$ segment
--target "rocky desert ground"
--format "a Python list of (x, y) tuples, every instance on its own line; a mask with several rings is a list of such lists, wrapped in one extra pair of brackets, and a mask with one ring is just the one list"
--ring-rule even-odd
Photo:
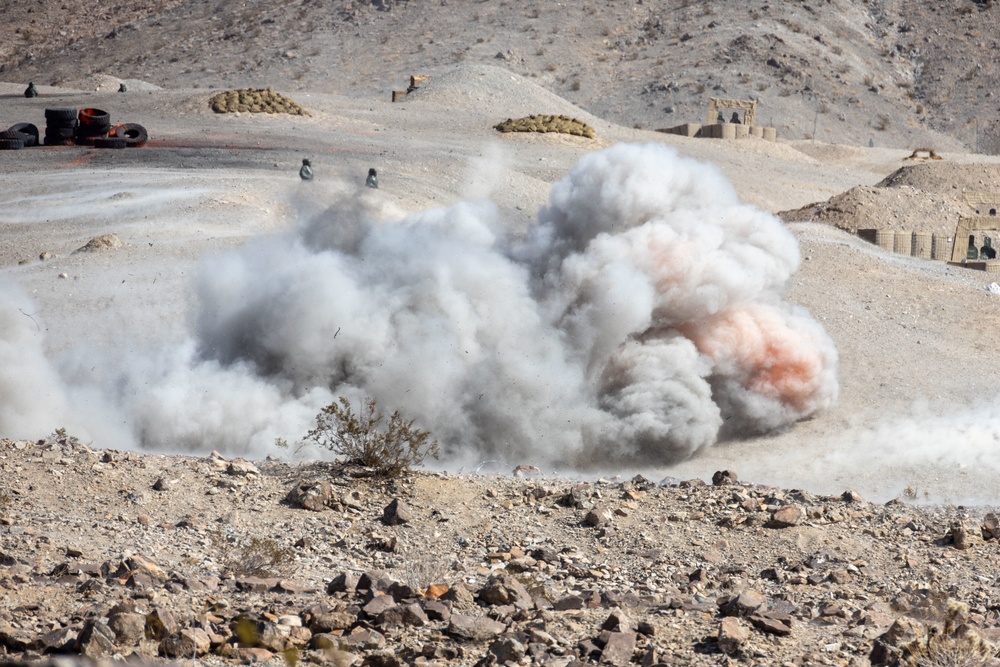
[[(855, 235), (857, 228), (952, 233), (971, 193), (1000, 193), (1000, 159), (991, 153), (994, 3), (956, 2), (921, 5), (873, 1), (809, 3), (584, 3), (575, 5), (387, 2), (283, 5), (169, 2), (1, 9), (0, 125), (44, 122), (47, 108), (96, 108), (149, 130), (146, 146), (115, 151), (70, 145), (0, 151), (0, 360), (0, 645), (7, 661), (191, 661), (206, 664), (579, 664), (940, 665), (990, 664), (1000, 638), (997, 604), (997, 331), (1000, 282), (994, 274), (885, 251)], [(558, 422), (569, 381), (546, 337), (570, 328), (529, 327), (525, 292), (539, 260), (516, 259), (571, 197), (606, 191), (609, 200), (649, 177), (653, 201), (694, 217), (689, 239), (717, 228), (712, 210), (769, 231), (740, 242), (762, 250), (778, 279), (757, 300), (819, 327), (836, 399), (759, 432), (738, 420), (694, 455), (642, 456), (611, 443), (596, 455), (565, 455), (562, 436), (583, 430), (591, 413)], [(441, 429), (446, 457), (392, 481), (296, 443), (333, 390), (377, 393), (384, 406)], [(707, 96), (754, 98), (779, 141), (695, 139), (653, 131), (703, 116)], [(301, 104), (310, 115), (216, 114), (207, 102), (215, 92), (243, 86), (275, 89)], [(539, 113), (567, 115), (592, 125), (596, 137), (496, 132), (498, 122)], [(625, 322), (644, 291), (580, 279), (579, 302), (600, 303)], [(612, 187), (590, 175), (626, 154), (653, 166)], [(573, 257), (625, 251), (612, 243), (634, 238), (608, 221)], [(431, 344), (458, 340), (503, 370), (450, 383), (471, 349)], [(706, 282), (740, 294), (757, 274), (735, 280), (694, 261)], [(380, 306), (413, 288), (417, 296), (380, 319)], [(416, 74), (430, 76), (400, 102), (390, 100)], [(441, 307), (463, 327), (415, 316)], [(607, 391), (601, 410), (638, 399)], [(670, 326), (696, 341), (700, 319)], [(312, 182), (297, 175), (303, 157), (314, 165)], [(669, 342), (652, 328), (630, 340)], [(378, 169), (379, 189), (364, 187), (369, 168)], [(930, 146), (942, 160), (912, 157)], [(107, 234), (117, 242), (81, 250)], [(392, 232), (446, 230), (430, 237)], [(659, 265), (688, 266), (684, 255)], [(30, 79), (40, 96), (21, 95)]]

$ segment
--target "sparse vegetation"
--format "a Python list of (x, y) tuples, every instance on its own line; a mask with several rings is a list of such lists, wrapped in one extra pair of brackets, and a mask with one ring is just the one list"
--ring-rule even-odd
[(239, 537), (217, 532), (212, 535), (213, 545), (218, 553), (217, 560), (224, 575), (236, 577), (274, 577), (290, 575), (294, 570), (294, 551), (290, 548), (281, 546), (276, 540), (257, 536)]
[(968, 613), (968, 606), (953, 600), (947, 600), (943, 630), (931, 625), (924, 636), (903, 647), (906, 664), (912, 667), (978, 667), (988, 665), (998, 654), (995, 648), (985, 641), (964, 623)]
[(383, 429), (383, 416), (377, 409), (375, 399), (368, 399), (361, 414), (356, 416), (347, 397), (340, 397), (339, 401), (328, 404), (316, 417), (316, 427), (306, 435), (305, 440), (329, 450), (351, 462), (372, 468), (377, 476), (392, 479), (423, 463), (428, 456), (436, 459), (439, 454), (439, 445), (428, 432), (414, 427), (414, 420), (405, 421), (398, 411), (393, 413)]
[(884, 131), (888, 130), (891, 125), (891, 121), (890, 117), (886, 114), (879, 114), (876, 121), (875, 125), (875, 129), (879, 131)]

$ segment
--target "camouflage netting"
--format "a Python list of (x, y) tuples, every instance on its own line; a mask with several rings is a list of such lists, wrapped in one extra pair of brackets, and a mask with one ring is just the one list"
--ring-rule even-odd
[(494, 126), (495, 129), (501, 132), (535, 132), (544, 133), (553, 132), (595, 138), (595, 132), (592, 127), (574, 118), (560, 115), (533, 115), (517, 119), (509, 119)]
[(297, 103), (290, 99), (269, 89), (240, 89), (226, 91), (218, 93), (209, 99), (209, 104), (213, 111), (217, 113), (247, 112), (256, 113), (284, 113), (294, 115), (311, 115)]

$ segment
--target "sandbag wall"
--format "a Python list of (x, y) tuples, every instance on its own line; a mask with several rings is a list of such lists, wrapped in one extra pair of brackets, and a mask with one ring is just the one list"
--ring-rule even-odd
[(951, 259), (952, 245), (952, 239), (948, 236), (926, 232), (866, 229), (859, 229), (856, 234), (861, 238), (887, 251), (932, 260), (947, 261)]

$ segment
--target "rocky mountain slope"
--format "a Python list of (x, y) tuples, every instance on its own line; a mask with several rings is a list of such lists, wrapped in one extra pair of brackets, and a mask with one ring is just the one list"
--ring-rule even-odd
[(940, 150), (1000, 151), (997, 91), (1000, 67), (994, 58), (1000, 9), (992, 1), (972, 0), (914, 3), (901, 0), (692, 1), (547, 3), (543, 2), (414, 2), (391, 0), (274, 3), (264, 0), (230, 3), (219, 0), (112, 0), (96, 5), (69, 0), (60, 5), (0, 6), (0, 80), (69, 84), (96, 74), (139, 79), (169, 88), (253, 86), (386, 97), (405, 87), (411, 74), (434, 74), (461, 62), (495, 63), (528, 77), (602, 118), (648, 129), (704, 120), (707, 97), (759, 99), (761, 124), (777, 127), (781, 136), (791, 139), (814, 138), (831, 143), (912, 148), (928, 145)]

